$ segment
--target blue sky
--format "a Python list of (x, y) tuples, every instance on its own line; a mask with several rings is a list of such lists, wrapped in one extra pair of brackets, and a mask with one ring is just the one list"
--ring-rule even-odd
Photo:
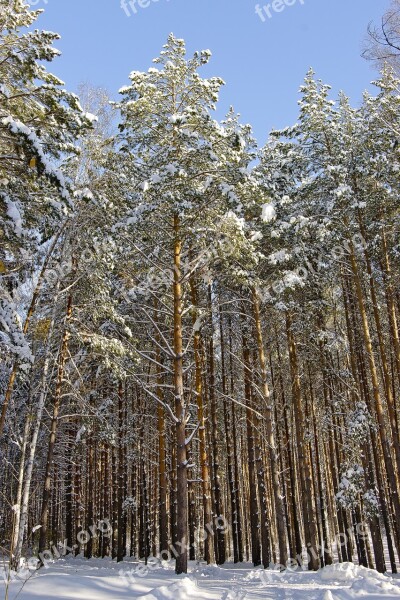
[[(297, 118), (298, 89), (309, 67), (313, 67), (319, 77), (332, 85), (334, 94), (343, 89), (355, 105), (359, 103), (363, 92), (375, 76), (371, 66), (360, 57), (361, 44), (369, 21), (381, 18), (389, 0), (289, 0), (294, 4), (278, 12), (269, 9), (270, 17), (263, 11), (264, 22), (255, 12), (256, 0), (136, 0), (137, 13), (129, 7), (124, 11), (119, 0), (30, 0), (38, 8), (46, 8), (39, 22), (40, 27), (60, 33), (63, 39), (57, 45), (63, 54), (52, 66), (52, 71), (64, 79), (69, 90), (76, 91), (79, 82), (86, 81), (106, 87), (113, 97), (117, 97), (118, 89), (128, 83), (128, 73), (133, 70), (148, 70), (170, 32), (185, 39), (190, 53), (197, 49), (210, 49), (213, 54), (210, 64), (204, 70), (204, 75), (219, 75), (227, 82), (220, 99), (219, 116), (223, 116), (231, 104), (242, 116), (242, 120), (251, 123), (259, 143), (264, 143), (270, 129), (292, 124)], [(137, 1), (150, 3), (147, 8), (139, 8)], [(260, 5), (268, 5), (272, 0), (261, 0)]]

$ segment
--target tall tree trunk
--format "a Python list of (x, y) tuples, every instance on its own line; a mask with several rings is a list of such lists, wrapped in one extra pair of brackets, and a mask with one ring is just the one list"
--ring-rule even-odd
[(264, 403), (264, 408), (263, 412), (265, 416), (266, 431), (271, 473), (271, 480), (274, 497), (276, 525), (278, 536), (279, 551), (280, 555), (279, 560), (282, 567), (286, 566), (288, 559), (286, 532), (286, 522), (279, 471), (279, 464), (274, 427), (274, 414), (272, 398), (268, 384), (267, 371), (261, 322), (259, 299), (256, 290), (253, 290), (253, 305), (257, 343), (259, 364), (260, 364), (261, 387)]
[[(208, 357), (209, 359), (209, 392), (210, 402), (211, 424), (210, 432), (212, 444), (213, 466), (213, 483), (215, 504), (214, 511), (214, 516), (217, 524), (222, 516), (222, 496), (220, 476), (219, 426), (218, 419), (218, 407), (216, 394), (215, 371), (214, 332), (213, 299), (211, 285), (208, 288), (208, 301), (210, 314), (209, 349)], [(217, 525), (216, 528), (216, 543), (215, 547), (216, 563), (221, 566), (225, 561), (225, 535), (221, 528)]]
[(177, 525), (176, 529), (177, 541), (176, 553), (177, 553), (175, 570), (177, 574), (187, 573), (187, 566), (188, 558), (187, 554), (188, 538), (188, 490), (186, 438), (187, 410), (184, 394), (183, 371), (183, 353), (182, 322), (183, 300), (181, 261), (182, 257), (182, 243), (180, 231), (180, 221), (177, 214), (174, 219), (174, 282), (173, 287), (174, 309), (174, 381), (176, 428), (177, 489)]
[(229, 492), (231, 512), (232, 534), (232, 540), (234, 555), (234, 563), (239, 562), (238, 533), (238, 518), (240, 520), (237, 498), (236, 481), (235, 476), (233, 454), (233, 447), (236, 443), (236, 439), (232, 437), (229, 408), (227, 398), (227, 383), (226, 366), (225, 362), (226, 356), (225, 341), (222, 310), (220, 308), (220, 337), (221, 359), (222, 390), (223, 396), (223, 408), (225, 436), (227, 440), (231, 439), (233, 443), (228, 445), (227, 452), (227, 468)]
[(247, 441), (248, 461), (249, 487), (249, 501), (250, 521), (251, 547), (252, 561), (255, 567), (261, 564), (261, 548), (259, 531), (260, 527), (259, 509), (257, 491), (257, 484), (255, 470), (255, 447), (252, 404), (252, 382), (250, 360), (250, 352), (248, 346), (246, 334), (243, 334), (243, 357), (244, 379), (244, 389), (246, 404)]
[(40, 521), (41, 527), (40, 531), (39, 552), (43, 552), (46, 548), (48, 523), (49, 504), (51, 488), (53, 462), (58, 424), (59, 413), (61, 405), (61, 396), (70, 335), (69, 329), (69, 325), (72, 315), (72, 295), (68, 295), (66, 316), (63, 335), (59, 355), (57, 380), (54, 393), (53, 408), (46, 464)]
[(73, 532), (74, 502), (73, 487), (73, 472), (74, 468), (73, 457), (74, 443), (75, 441), (73, 424), (71, 423), (68, 429), (68, 442), (67, 461), (65, 483), (65, 512), (66, 544), (71, 549), (74, 543)]
[(124, 442), (124, 391), (122, 382), (120, 380), (118, 388), (118, 486), (117, 513), (118, 517), (117, 528), (118, 532), (117, 537), (117, 562), (122, 562), (125, 555), (126, 549), (123, 542), (124, 538), (125, 521), (124, 516), (124, 508), (123, 504), (126, 491), (124, 488)]
[(204, 559), (209, 565), (213, 560), (214, 556), (213, 537), (209, 533), (208, 529), (212, 524), (212, 508), (211, 485), (207, 448), (206, 429), (206, 424), (204, 407), (203, 386), (203, 364), (202, 349), (199, 317), (197, 307), (197, 294), (195, 283), (191, 280), (191, 293), (192, 303), (195, 308), (193, 315), (194, 337), (193, 346), (195, 365), (195, 392), (197, 408), (197, 415), (199, 430), (199, 455), (201, 475), (203, 513), (204, 549)]
[(312, 477), (311, 468), (305, 436), (301, 386), (298, 366), (297, 351), (296, 345), (292, 329), (292, 321), (290, 313), (286, 311), (286, 324), (289, 352), (292, 382), (292, 392), (295, 412), (298, 455), (299, 460), (301, 489), (303, 497), (303, 521), (305, 532), (306, 545), (310, 555), (309, 568), (316, 571), (320, 566), (318, 538), (316, 520), (314, 501), (312, 487)]
[(293, 529), (292, 552), (292, 556), (300, 555), (302, 551), (302, 545), (300, 529), (300, 522), (298, 512), (296, 508), (296, 482), (295, 461), (293, 460), (291, 428), (289, 424), (290, 414), (290, 409), (285, 394), (285, 390), (282, 372), (282, 368), (283, 362), (277, 332), (275, 328), (276, 345), (278, 362), (278, 372), (280, 388), (280, 392), (283, 408), (283, 421), (284, 423), (283, 446), (286, 450), (286, 454), (289, 482), (287, 486), (288, 491), (287, 500), (289, 507)]
[(11, 543), (10, 555), (12, 556), (14, 551), (18, 545), (18, 541), (21, 512), (21, 506), (24, 482), (24, 472), (29, 433), (30, 433), (30, 428), (32, 417), (30, 410), (26, 416), (22, 441), (21, 450), (20, 464), (18, 476), (18, 484), (15, 504), (16, 508), (14, 512), (13, 537)]
[(14, 547), (15, 563), (17, 565), (21, 557), (25, 530), (27, 524), (29, 499), (36, 451), (42, 420), (47, 394), (47, 382), (51, 360), (51, 347), (55, 325), (58, 305), (58, 293), (60, 285), (58, 281), (56, 287), (52, 315), (50, 321), (47, 336), (46, 346), (44, 352), (44, 361), (42, 375), (39, 386), (40, 392), (39, 398), (36, 409), (35, 419), (27, 461), (24, 473), (24, 486), (19, 518), (19, 524), (17, 542)]

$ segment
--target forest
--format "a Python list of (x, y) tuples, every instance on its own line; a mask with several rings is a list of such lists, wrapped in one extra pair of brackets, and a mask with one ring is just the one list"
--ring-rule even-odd
[(395, 40), (389, 58), (382, 46), (381, 31), (371, 29), (366, 55), (377, 63), (373, 94), (366, 92), (357, 108), (344, 93), (332, 100), (330, 88), (310, 69), (301, 85), (297, 123), (282, 130), (272, 130), (263, 148), (233, 108), (221, 121), (215, 115), (223, 79), (200, 75), (212, 56), (208, 49), (188, 56), (184, 41), (171, 34), (147, 72), (132, 71), (116, 102), (102, 88), (82, 83), (79, 98), (45, 67), (58, 57), (57, 35), (40, 29), (40, 12), (19, 1), (0, 0), (0, 553), (9, 578), (28, 562), (37, 568), (66, 555), (113, 559), (120, 564), (127, 558), (173, 560), (176, 574), (186, 574), (191, 560), (213, 565), (244, 562), (284, 571), (291, 563), (313, 572), (336, 563), (352, 563), (396, 575), (400, 556), (400, 144), (400, 72)]

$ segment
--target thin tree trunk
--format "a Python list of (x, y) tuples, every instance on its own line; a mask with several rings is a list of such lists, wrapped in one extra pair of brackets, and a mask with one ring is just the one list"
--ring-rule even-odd
[[(199, 428), (199, 455), (201, 474), (203, 517), (204, 545), (204, 559), (209, 565), (213, 560), (214, 554), (213, 539), (206, 528), (212, 525), (212, 508), (211, 485), (208, 458), (206, 434), (206, 425), (204, 409), (203, 384), (203, 363), (201, 345), (200, 325), (198, 322), (198, 312), (196, 309), (193, 314), (194, 337), (193, 346), (195, 365), (195, 392), (197, 407), (197, 416)], [(192, 280), (191, 285), (191, 294), (193, 307), (197, 308), (197, 295), (194, 282)]]
[(177, 536), (176, 559), (175, 574), (187, 573), (188, 521), (188, 490), (186, 437), (187, 411), (184, 395), (183, 370), (182, 313), (183, 309), (182, 294), (182, 277), (181, 266), (182, 244), (180, 233), (180, 225), (179, 216), (174, 217), (174, 282), (173, 287), (174, 309), (174, 380), (176, 428), (177, 489), (177, 523), (176, 532)]
[(280, 555), (279, 560), (281, 565), (285, 568), (288, 558), (286, 531), (286, 521), (281, 486), (279, 471), (279, 463), (274, 428), (274, 414), (271, 396), (267, 379), (267, 371), (262, 330), (260, 314), (259, 298), (256, 291), (253, 289), (253, 304), (256, 334), (261, 380), (261, 386), (264, 402), (264, 410), (267, 440), (270, 463), (271, 475), (271, 480), (274, 497), (276, 525), (278, 536), (279, 551)]
[(23, 435), (21, 451), (20, 464), (18, 476), (18, 485), (15, 506), (16, 506), (13, 527), (13, 534), (10, 554), (13, 555), (13, 551), (17, 548), (18, 544), (19, 529), (20, 525), (21, 509), (24, 481), (24, 471), (28, 441), (32, 416), (29, 410), (25, 420), (24, 431)]
[(47, 394), (47, 381), (51, 359), (51, 346), (57, 313), (58, 303), (58, 294), (60, 285), (57, 281), (53, 310), (48, 330), (47, 339), (44, 355), (44, 361), (42, 375), (39, 386), (40, 392), (39, 398), (36, 409), (35, 422), (33, 429), (27, 461), (24, 474), (24, 487), (20, 512), (17, 543), (15, 547), (15, 564), (17, 565), (21, 557), (25, 531), (27, 523), (28, 513), (28, 508), (32, 478), (34, 464), (37, 446)]
[(124, 534), (124, 509), (123, 504), (125, 492), (124, 485), (124, 404), (124, 391), (122, 382), (120, 380), (118, 388), (118, 480), (117, 503), (117, 513), (118, 517), (117, 526), (117, 562), (122, 562), (125, 555), (126, 549), (123, 544)]
[(261, 550), (259, 530), (260, 526), (259, 511), (257, 492), (257, 485), (255, 471), (255, 458), (253, 417), (252, 404), (252, 396), (251, 385), (252, 387), (250, 360), (250, 352), (247, 343), (246, 335), (244, 333), (243, 338), (243, 355), (244, 377), (244, 390), (247, 409), (246, 410), (247, 436), (248, 463), (249, 485), (249, 502), (252, 561), (255, 567), (261, 564)]
[(318, 539), (314, 502), (312, 488), (312, 476), (305, 436), (304, 426), (301, 388), (298, 367), (296, 343), (293, 336), (291, 315), (287, 311), (286, 316), (286, 324), (292, 380), (292, 391), (295, 411), (298, 455), (299, 460), (301, 489), (303, 497), (303, 523), (305, 531), (306, 545), (310, 555), (309, 566), (310, 570), (317, 570), (320, 566)]
[(226, 440), (232, 440), (232, 444), (228, 443), (227, 452), (227, 471), (231, 512), (232, 534), (232, 540), (234, 555), (234, 563), (239, 562), (238, 535), (238, 519), (240, 520), (237, 500), (236, 485), (233, 456), (233, 446), (236, 442), (232, 435), (229, 410), (227, 398), (227, 381), (225, 359), (225, 341), (222, 312), (220, 309), (220, 338), (222, 382), (223, 403), (224, 425)]
[(61, 395), (70, 334), (69, 329), (69, 325), (72, 315), (72, 296), (69, 295), (67, 303), (66, 316), (62, 341), (59, 355), (57, 381), (54, 394), (52, 419), (50, 430), (50, 435), (47, 456), (42, 499), (42, 505), (40, 521), (41, 527), (40, 531), (39, 552), (43, 552), (46, 547), (48, 522), (49, 504), (51, 488), (51, 474), (53, 466), (54, 451), (55, 447), (59, 413), (61, 405)]
[[(222, 496), (220, 476), (220, 460), (218, 410), (216, 393), (215, 372), (214, 332), (213, 309), (213, 303), (211, 286), (208, 287), (208, 299), (210, 315), (209, 350), (208, 356), (209, 360), (209, 395), (210, 399), (211, 425), (210, 432), (212, 444), (213, 466), (213, 482), (215, 505), (214, 514), (217, 524), (222, 517)], [(219, 566), (225, 562), (225, 536), (220, 527), (216, 526), (216, 543), (215, 548), (216, 562)]]

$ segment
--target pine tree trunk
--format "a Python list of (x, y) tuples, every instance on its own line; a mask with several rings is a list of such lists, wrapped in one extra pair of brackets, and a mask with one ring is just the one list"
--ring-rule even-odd
[[(236, 554), (234, 555), (238, 562), (243, 562), (243, 543), (242, 520), (241, 499), (241, 495), (239, 487), (240, 483), (239, 471), (238, 440), (236, 421), (237, 417), (235, 402), (233, 400), (231, 409), (232, 429), (233, 451), (234, 478), (235, 510), (233, 514), (234, 520), (234, 527), (236, 532), (237, 548)], [(233, 335), (231, 322), (229, 322), (229, 331), (230, 377), (230, 394), (232, 398), (234, 398), (235, 390), (235, 383), (233, 361)]]
[(51, 476), (58, 423), (58, 418), (61, 405), (61, 396), (68, 345), (70, 335), (68, 327), (72, 316), (72, 296), (70, 295), (67, 302), (66, 316), (63, 335), (59, 355), (57, 381), (54, 393), (52, 421), (51, 421), (49, 442), (47, 456), (42, 499), (42, 505), (40, 521), (41, 527), (40, 531), (39, 552), (43, 552), (46, 548), (48, 521), (49, 504), (51, 488)]
[(124, 391), (122, 382), (119, 382), (118, 391), (118, 479), (117, 502), (117, 513), (118, 517), (117, 526), (117, 562), (123, 561), (126, 550), (123, 543), (124, 535), (124, 510), (123, 503), (125, 494), (124, 483), (124, 403)]
[[(208, 356), (209, 360), (209, 392), (210, 402), (211, 424), (210, 432), (212, 444), (213, 466), (213, 487), (215, 504), (214, 509), (214, 517), (217, 523), (223, 517), (222, 512), (222, 497), (220, 477), (220, 462), (219, 437), (218, 408), (216, 394), (215, 371), (214, 332), (212, 291), (209, 285), (208, 292), (208, 300), (210, 315), (209, 348)], [(216, 562), (219, 565), (224, 564), (225, 560), (225, 536), (222, 530), (216, 525), (216, 542), (215, 546)]]
[(275, 328), (276, 345), (278, 362), (278, 375), (280, 387), (281, 402), (283, 407), (283, 419), (284, 425), (283, 442), (283, 446), (286, 450), (286, 459), (288, 470), (289, 482), (287, 486), (288, 493), (287, 500), (293, 531), (293, 537), (291, 545), (292, 557), (302, 554), (302, 545), (298, 512), (296, 509), (296, 484), (295, 461), (293, 460), (292, 443), (293, 441), (291, 433), (291, 428), (289, 424), (290, 410), (285, 394), (285, 390), (282, 372), (282, 366), (283, 364), (277, 332)]
[[(111, 481), (112, 485), (111, 496), (111, 504), (112, 526), (113, 531), (111, 541), (111, 553), (112, 559), (117, 559), (118, 527), (118, 480), (117, 457), (117, 450), (114, 444), (111, 448)], [(139, 442), (140, 445), (140, 439)]]
[(261, 388), (264, 402), (263, 411), (265, 418), (267, 440), (269, 455), (271, 474), (271, 480), (274, 497), (276, 525), (278, 536), (279, 552), (280, 554), (279, 561), (282, 567), (286, 566), (288, 559), (286, 532), (286, 521), (279, 472), (279, 465), (274, 428), (274, 413), (272, 403), (272, 398), (269, 389), (267, 378), (267, 371), (262, 330), (260, 314), (259, 298), (256, 291), (253, 289), (253, 304), (255, 324), (261, 379)]
[[(168, 526), (167, 503), (167, 486), (166, 463), (166, 442), (165, 419), (165, 411), (162, 405), (164, 400), (162, 387), (163, 383), (162, 374), (160, 343), (159, 335), (157, 341), (158, 341), (156, 353), (156, 357), (157, 363), (156, 367), (157, 371), (157, 396), (160, 401), (157, 408), (158, 451), (158, 472), (159, 498), (158, 502), (159, 508), (159, 550), (160, 554), (168, 550)], [(157, 301), (155, 301), (155, 319), (158, 307)]]
[(18, 475), (18, 484), (15, 504), (16, 508), (14, 513), (13, 534), (11, 542), (10, 555), (12, 557), (15, 548), (16, 550), (18, 546), (19, 529), (20, 527), (21, 507), (24, 483), (24, 472), (29, 433), (32, 417), (30, 410), (25, 419), (24, 431), (23, 435), (21, 451), (20, 464)]
[(55, 325), (57, 312), (58, 296), (60, 285), (59, 280), (56, 285), (52, 314), (49, 325), (46, 344), (44, 351), (44, 360), (42, 374), (39, 387), (40, 393), (37, 405), (34, 425), (30, 445), (27, 461), (24, 473), (24, 485), (22, 497), (22, 501), (19, 513), (19, 527), (14, 529), (17, 536), (14, 540), (14, 566), (18, 565), (22, 552), (25, 530), (27, 525), (29, 501), (33, 470), (37, 446), (47, 394), (47, 380), (49, 372), (51, 360), (51, 346)]
[[(224, 426), (226, 440), (232, 440), (232, 444), (228, 443), (227, 452), (227, 469), (229, 492), (231, 515), (231, 522), (232, 540), (235, 564), (239, 562), (239, 549), (238, 528), (240, 525), (240, 514), (237, 496), (237, 482), (235, 476), (233, 452), (233, 447), (236, 443), (236, 439), (232, 434), (229, 408), (227, 398), (227, 380), (225, 360), (225, 341), (222, 312), (220, 310), (220, 335), (221, 357), (222, 385), (222, 392), (224, 397), (223, 402)], [(232, 389), (231, 395), (234, 394)]]
[(311, 420), (313, 428), (315, 451), (315, 467), (317, 476), (319, 496), (319, 507), (321, 515), (321, 530), (320, 535), (321, 545), (323, 552), (321, 552), (321, 566), (331, 565), (333, 561), (331, 552), (327, 524), (328, 516), (326, 512), (325, 494), (323, 472), (322, 473), (323, 463), (320, 454), (318, 430), (315, 408), (315, 400), (312, 382), (311, 368), (308, 364), (308, 370), (310, 390), (311, 410)]
[(293, 336), (291, 315), (286, 311), (286, 325), (292, 381), (292, 392), (294, 404), (298, 453), (300, 472), (300, 480), (303, 499), (303, 522), (305, 533), (306, 545), (310, 555), (309, 566), (310, 570), (318, 570), (320, 565), (318, 539), (315, 510), (312, 487), (312, 476), (307, 447), (306, 446), (303, 417), (302, 396), (298, 367), (296, 343)]
[(71, 423), (68, 430), (68, 449), (67, 453), (68, 455), (67, 459), (68, 461), (66, 469), (67, 469), (65, 480), (65, 522), (67, 546), (70, 548), (74, 545), (73, 532), (74, 500), (73, 493), (73, 452), (75, 439), (74, 434), (74, 429)]
[(175, 215), (174, 224), (174, 283), (173, 287), (174, 309), (174, 384), (175, 398), (176, 434), (177, 488), (177, 521), (176, 525), (177, 545), (175, 549), (177, 554), (175, 570), (177, 574), (187, 573), (188, 519), (188, 503), (187, 460), (186, 437), (187, 409), (184, 396), (183, 371), (182, 313), (183, 309), (181, 280), (182, 276), (181, 267), (182, 243), (180, 235), (180, 224), (179, 217)]
[(260, 527), (259, 510), (257, 492), (257, 484), (255, 472), (255, 447), (252, 404), (252, 385), (250, 359), (250, 352), (247, 343), (246, 335), (244, 333), (243, 338), (243, 357), (244, 379), (244, 389), (246, 405), (247, 440), (248, 460), (249, 490), (250, 531), (251, 533), (251, 547), (252, 561), (255, 567), (261, 565), (261, 548), (259, 531)]
[(191, 281), (191, 294), (192, 304), (194, 308), (193, 315), (194, 336), (193, 341), (193, 349), (195, 365), (195, 396), (197, 408), (197, 415), (199, 430), (199, 456), (201, 475), (202, 496), (203, 518), (204, 546), (204, 559), (209, 565), (213, 560), (214, 556), (213, 539), (206, 528), (212, 525), (212, 509), (211, 486), (207, 448), (206, 429), (203, 389), (203, 362), (200, 326), (198, 322), (197, 297), (197, 293), (194, 281)]
[[(104, 475), (103, 484), (103, 512), (102, 519), (110, 519), (110, 488), (111, 484), (110, 480), (109, 459), (109, 449), (107, 445), (105, 445), (103, 450), (102, 457), (103, 471)], [(110, 539), (109, 535), (102, 535), (102, 558), (110, 556)]]

